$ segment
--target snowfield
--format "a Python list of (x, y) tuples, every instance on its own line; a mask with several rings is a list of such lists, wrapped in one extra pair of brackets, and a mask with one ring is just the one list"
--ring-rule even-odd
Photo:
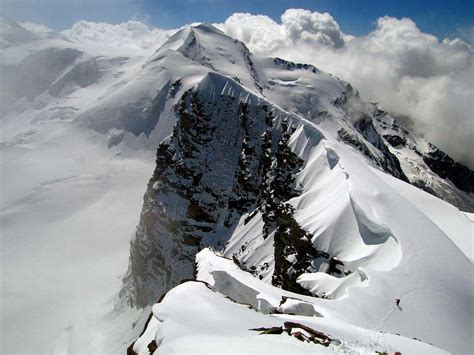
[(244, 44), (205, 24), (185, 28), (174, 34), (149, 34), (141, 47), (128, 41), (96, 44), (77, 28), (60, 34), (40, 35), (29, 31), (14, 22), (2, 19), (0, 70), (2, 77), (0, 122), (1, 194), (1, 353), (105, 354), (258, 353), (424, 353), (470, 353), (473, 348), (473, 233), (474, 189), (473, 172), (452, 160), (422, 138), (400, 127), (389, 114), (365, 102), (350, 85), (310, 65), (251, 55)]
[[(97, 335), (104, 331), (95, 328), (103, 316), (113, 310), (114, 301), (127, 265), (129, 242), (138, 221), (144, 188), (153, 169), (153, 153), (143, 147), (138, 138), (133, 137), (129, 145), (108, 147), (113, 132), (103, 135), (81, 127), (73, 122), (75, 116), (95, 104), (101, 95), (117, 82), (121, 71), (131, 71), (142, 59), (131, 59), (122, 65), (114, 56), (98, 58), (101, 76), (84, 89), (75, 80), (85, 78), (76, 72), (83, 69), (90, 57), (84, 54), (69, 64), (54, 78), (47, 77), (46, 63), (37, 63), (32, 67), (22, 67), (22, 75), (27, 78), (26, 86), (38, 70), (46, 73), (36, 81), (47, 88), (56, 86), (47, 82), (61, 83), (70, 88), (54, 97), (47, 92), (29, 100), (23, 98), (10, 103), (3, 95), (10, 94), (4, 73), (10, 65), (28, 62), (24, 57), (50, 48), (76, 48), (80, 45), (59, 39), (50, 39), (10, 47), (2, 51), (2, 100), (1, 135), (1, 208), (0, 212), (1, 238), (1, 333), (0, 340), (2, 353), (62, 353), (75, 352), (102, 353), (105, 349), (95, 350), (95, 343), (102, 341)], [(44, 57), (46, 61), (63, 62), (60, 49)], [(88, 49), (100, 56), (102, 49)], [(129, 135), (122, 132), (122, 140), (127, 141)]]

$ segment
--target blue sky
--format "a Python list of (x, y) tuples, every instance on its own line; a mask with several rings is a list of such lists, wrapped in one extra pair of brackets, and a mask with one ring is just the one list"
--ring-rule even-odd
[(311, 0), (284, 1), (280, 0), (173, 0), (0, 0), (0, 9), (1, 13), (19, 21), (28, 21), (44, 24), (56, 30), (68, 28), (74, 23), (82, 19), (91, 21), (117, 23), (132, 19), (141, 20), (151, 25), (167, 29), (174, 28), (196, 21), (211, 22), (222, 22), (234, 12), (248, 12), (254, 14), (264, 14), (279, 22), (280, 16), (286, 8), (301, 8), (321, 12), (330, 12), (346, 34), (360, 35), (368, 33), (374, 26), (374, 22), (379, 16), (411, 17), (423, 31), (434, 34), (441, 38), (459, 36), (461, 32), (474, 26), (474, 1), (460, 0)]

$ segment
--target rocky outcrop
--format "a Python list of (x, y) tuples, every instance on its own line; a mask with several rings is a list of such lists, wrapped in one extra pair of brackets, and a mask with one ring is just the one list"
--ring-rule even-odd
[(471, 195), (474, 191), (474, 172), (464, 165), (455, 161), (437, 147), (421, 138), (413, 135), (406, 129), (398, 124), (395, 119), (385, 112), (376, 108), (373, 113), (373, 125), (391, 151), (396, 154), (404, 172), (411, 184), (456, 206), (463, 211), (474, 212), (474, 199)]
[(431, 151), (423, 156), (423, 161), (429, 166), (431, 170), (444, 179), (448, 179), (459, 189), (468, 193), (474, 193), (474, 172), (464, 165), (454, 161), (452, 158), (434, 146), (430, 144)]

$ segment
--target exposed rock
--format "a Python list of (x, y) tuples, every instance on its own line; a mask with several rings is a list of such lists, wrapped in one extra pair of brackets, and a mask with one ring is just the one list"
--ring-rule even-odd
[(474, 172), (464, 165), (456, 162), (446, 154), (431, 144), (432, 151), (423, 156), (423, 160), (430, 168), (434, 172), (444, 179), (447, 178), (457, 187), (463, 191), (470, 193), (474, 193)]
[(322, 345), (328, 347), (331, 343), (335, 345), (340, 345), (341, 343), (339, 340), (335, 339), (324, 333), (315, 330), (305, 325), (299, 323), (286, 321), (283, 327), (279, 327), (263, 328), (265, 327), (249, 329), (253, 331), (258, 331), (260, 335), (279, 335), (285, 332), (289, 335), (294, 337), (301, 341), (306, 342), (311, 342), (315, 344)]

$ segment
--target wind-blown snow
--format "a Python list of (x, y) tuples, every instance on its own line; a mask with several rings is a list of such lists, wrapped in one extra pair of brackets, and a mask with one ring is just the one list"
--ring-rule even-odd
[[(198, 254), (198, 279), (207, 283), (188, 282), (169, 291), (162, 301), (153, 307), (153, 315), (144, 335), (134, 344), (133, 348), (137, 354), (147, 354), (147, 345), (154, 340), (161, 351), (168, 353), (183, 353), (198, 350), (203, 353), (328, 353), (345, 352), (359, 354), (379, 351), (409, 353), (445, 353), (442, 350), (404, 337), (367, 330), (347, 324), (326, 313), (318, 313), (325, 308), (311, 303), (314, 299), (283, 291), (256, 279), (249, 274), (241, 270), (231, 261), (218, 256), (207, 248)], [(297, 322), (328, 335), (334, 339), (328, 347), (300, 341), (285, 334), (277, 335), (259, 334), (252, 329), (264, 327), (269, 328), (283, 326), (286, 321)], [(272, 314), (268, 313), (272, 311), (279, 311)]]

